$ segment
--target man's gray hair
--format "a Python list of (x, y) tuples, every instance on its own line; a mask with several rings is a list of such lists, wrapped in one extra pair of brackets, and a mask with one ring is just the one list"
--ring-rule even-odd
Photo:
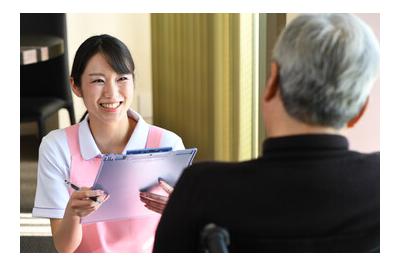
[(379, 45), (371, 29), (356, 16), (348, 14), (310, 14), (297, 16), (281, 34), (275, 46), (273, 53), (273, 59), (279, 66), (279, 80), (281, 96), (286, 110), (292, 117), (308, 124), (341, 128), (350, 120), (357, 115), (366, 101), (378, 72), (379, 64)]

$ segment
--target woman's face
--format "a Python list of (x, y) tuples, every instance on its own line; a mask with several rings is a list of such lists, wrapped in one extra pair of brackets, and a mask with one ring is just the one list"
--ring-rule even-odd
[[(81, 79), (81, 88), (80, 92), (84, 102), (88, 111), (91, 122), (93, 121), (105, 123), (112, 122), (117, 122), (127, 118), (127, 111), (131, 104), (133, 97), (133, 92), (134, 86), (132, 74), (119, 74), (115, 72), (107, 62), (103, 54), (97, 53), (89, 60), (83, 73)], [(77, 95), (76, 88), (74, 90)]]

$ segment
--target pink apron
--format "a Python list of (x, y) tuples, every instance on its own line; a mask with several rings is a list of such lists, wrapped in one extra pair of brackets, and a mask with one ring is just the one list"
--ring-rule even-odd
[[(100, 222), (92, 224), (86, 224), (82, 225), (82, 239), (81, 243), (75, 252), (151, 252), (153, 247), (155, 231), (160, 218), (160, 214), (154, 213), (154, 215), (150, 215), (146, 217), (131, 219), (114, 221)], [(80, 151), (78, 130), (79, 124), (66, 128), (67, 139), (70, 151), (72, 157), (70, 171), (70, 181), (75, 184), (81, 187), (91, 187), (93, 184), (102, 159), (97, 157), (90, 160), (84, 160), (81, 155)], [(163, 131), (160, 127), (151, 126), (147, 138), (146, 148), (159, 148), (160, 142)], [(70, 190), (70, 194), (73, 192)]]

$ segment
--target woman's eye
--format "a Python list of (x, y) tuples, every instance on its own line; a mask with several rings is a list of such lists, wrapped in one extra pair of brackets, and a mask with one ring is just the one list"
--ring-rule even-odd
[(128, 78), (126, 77), (121, 77), (117, 80), (122, 81), (128, 80)]
[(93, 80), (92, 83), (104, 83), (104, 80), (100, 79), (95, 79), (97, 80)]

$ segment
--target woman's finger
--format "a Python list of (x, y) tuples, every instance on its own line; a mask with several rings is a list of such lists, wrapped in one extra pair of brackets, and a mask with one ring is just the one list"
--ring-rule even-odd
[(141, 201), (146, 204), (149, 205), (155, 206), (166, 205), (165, 203), (152, 201), (148, 199), (141, 198)]
[(105, 194), (103, 191), (99, 190), (92, 190), (88, 188), (82, 188), (78, 191), (74, 191), (76, 192), (72, 193), (71, 198), (79, 200), (82, 200), (90, 198), (94, 198), (102, 196), (106, 195)]
[(150, 210), (151, 210), (160, 214), (162, 214), (162, 213), (164, 209), (165, 208), (160, 208), (154, 207), (150, 205), (145, 205), (145, 207), (149, 209)]
[(149, 209), (158, 213), (162, 214), (163, 211), (166, 205), (169, 198), (167, 197), (169, 196), (164, 196), (149, 192), (140, 192), (140, 200), (145, 203), (145, 207)]
[(140, 193), (140, 200), (145, 203), (145, 207), (148, 208), (148, 209), (156, 212), (162, 214), (163, 211), (166, 205), (168, 198), (168, 197), (163, 196), (152, 193), (145, 192), (141, 192), (143, 193)]
[(96, 203), (96, 209), (97, 209), (103, 204), (110, 198), (110, 195), (106, 194), (106, 195), (101, 196), (97, 198)]
[(144, 199), (146, 199), (150, 201), (156, 202), (165, 203), (168, 201), (168, 197), (156, 194), (149, 192), (140, 192), (140, 197)]
[(141, 199), (142, 203), (143, 202), (147, 205), (152, 206), (158, 208), (164, 208), (166, 204), (166, 202), (157, 202), (145, 199)]
[(88, 209), (96, 206), (97, 204), (97, 203), (89, 199), (72, 199), (71, 202), (71, 207), (74, 209)]
[(173, 187), (167, 183), (164, 179), (160, 178), (158, 178), (158, 181), (161, 187), (169, 194), (171, 194), (173, 190)]
[(80, 197), (82, 198), (86, 198), (97, 197), (103, 196), (106, 194), (103, 191), (99, 190), (87, 190), (85, 191), (80, 191), (78, 192)]

